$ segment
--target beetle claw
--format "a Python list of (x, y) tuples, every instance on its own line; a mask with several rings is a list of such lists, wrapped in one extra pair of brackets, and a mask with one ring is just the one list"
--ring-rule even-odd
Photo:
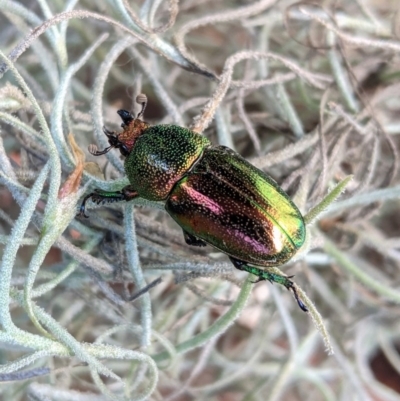
[(103, 130), (104, 134), (108, 137), (116, 135), (115, 134), (114, 132), (110, 131), (104, 126), (103, 125)]
[(79, 209), (79, 214), (78, 212), (77, 217), (81, 217), (90, 218), (88, 217), (90, 216), (86, 215), (85, 210), (85, 205), (81, 205)]
[[(290, 291), (290, 290), (292, 291), (297, 302), (299, 307), (305, 312), (308, 312), (309, 310), (300, 298), (297, 291), (295, 284), (290, 280), (287, 281), (289, 281), (288, 285), (285, 285), (286, 288)], [(292, 277), (294, 276), (290, 276), (288, 278)]]

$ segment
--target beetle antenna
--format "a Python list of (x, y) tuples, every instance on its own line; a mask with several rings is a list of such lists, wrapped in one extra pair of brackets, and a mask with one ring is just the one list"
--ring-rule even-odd
[(136, 98), (136, 103), (141, 104), (142, 108), (140, 112), (138, 113), (136, 118), (138, 119), (143, 116), (145, 108), (146, 108), (147, 104), (147, 96), (144, 94), (139, 94)]

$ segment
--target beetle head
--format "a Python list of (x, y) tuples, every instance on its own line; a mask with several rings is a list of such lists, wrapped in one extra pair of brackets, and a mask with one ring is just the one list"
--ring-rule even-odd
[(126, 110), (118, 110), (117, 112), (120, 116), (123, 122), (121, 126), (124, 130), (120, 133), (112, 132), (103, 127), (103, 133), (107, 136), (110, 146), (99, 152), (96, 147), (90, 146), (88, 151), (93, 155), (97, 156), (105, 154), (113, 148), (118, 148), (123, 156), (128, 156), (131, 152), (137, 138), (142, 134), (144, 130), (148, 128), (150, 125), (139, 118), (142, 116), (147, 103), (147, 99), (145, 95), (142, 94), (137, 96), (136, 101), (142, 105), (142, 108), (136, 117)]

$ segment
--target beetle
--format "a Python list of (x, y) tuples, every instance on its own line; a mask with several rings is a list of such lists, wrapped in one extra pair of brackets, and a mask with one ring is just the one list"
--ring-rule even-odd
[(150, 125), (141, 119), (147, 104), (146, 95), (139, 95), (136, 100), (143, 107), (136, 117), (125, 109), (117, 112), (121, 118), (123, 131), (119, 134), (103, 128), (110, 146), (101, 151), (92, 146), (88, 150), (95, 156), (102, 155), (116, 147), (125, 158), (124, 167), (130, 184), (119, 191), (111, 192), (96, 190), (84, 197), (78, 215), (88, 217), (85, 213), (86, 202), (90, 199), (97, 204), (132, 200), (139, 197), (155, 201), (164, 201), (166, 210), (182, 229), (186, 243), (193, 246), (210, 245), (226, 254), (237, 269), (257, 275), (257, 282), (264, 280), (281, 284), (292, 291), (302, 311), (309, 311), (299, 297), (292, 278), (270, 272), (268, 268), (282, 265), (294, 256), (304, 243), (306, 232), (303, 216), (297, 207), (279, 185), (268, 175), (251, 164), (230, 148), (223, 146), (212, 146), (207, 138), (186, 128), (175, 125)]

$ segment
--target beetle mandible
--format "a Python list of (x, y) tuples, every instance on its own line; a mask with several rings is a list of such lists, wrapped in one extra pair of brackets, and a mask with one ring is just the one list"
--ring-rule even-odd
[(96, 190), (85, 197), (80, 207), (79, 215), (87, 217), (85, 213), (86, 202), (90, 199), (97, 204), (131, 200), (138, 197), (156, 201), (165, 201), (165, 209), (182, 229), (186, 243), (193, 246), (204, 246), (208, 244), (228, 255), (234, 266), (257, 276), (257, 282), (264, 280), (281, 284), (292, 291), (301, 310), (309, 311), (299, 297), (294, 284), (288, 277), (270, 272), (267, 268), (282, 265), (293, 257), (305, 241), (306, 230), (302, 214), (288, 196), (271, 177), (248, 162), (237, 153), (225, 146), (212, 146), (207, 138), (186, 128), (175, 125), (150, 125), (141, 119), (147, 104), (146, 95), (140, 95), (135, 99), (142, 107), (136, 118), (127, 110), (119, 110), (123, 131), (118, 134), (103, 128), (110, 146), (101, 151), (89, 146), (89, 152), (96, 156), (102, 155), (116, 147), (125, 158), (124, 167), (130, 184), (119, 191), (111, 192)]

